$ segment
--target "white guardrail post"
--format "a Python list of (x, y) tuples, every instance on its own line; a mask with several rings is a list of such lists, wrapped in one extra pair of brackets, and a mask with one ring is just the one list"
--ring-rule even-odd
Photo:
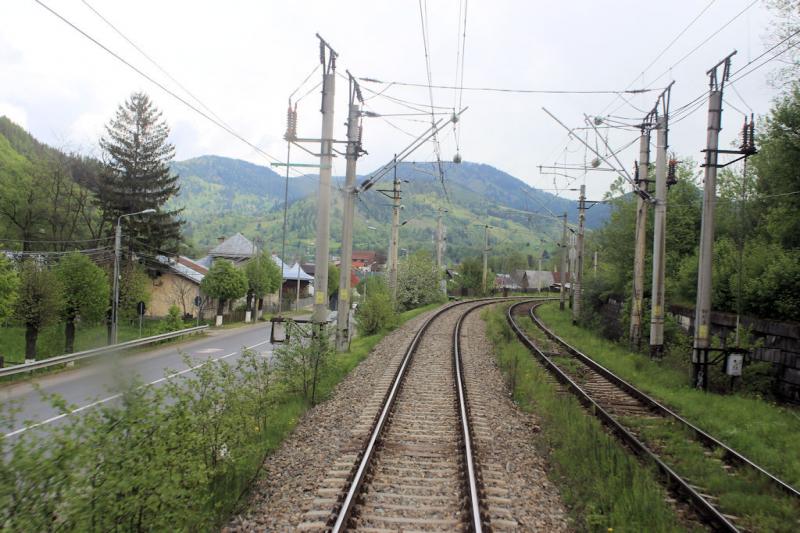
[(194, 333), (200, 332), (208, 328), (208, 324), (138, 339), (78, 352), (22, 364), (15, 365), (0, 369), (0, 378), (23, 373), (93, 357), (130, 348), (142, 346)]

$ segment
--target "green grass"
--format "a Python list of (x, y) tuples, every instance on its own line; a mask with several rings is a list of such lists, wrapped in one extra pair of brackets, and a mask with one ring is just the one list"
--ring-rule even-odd
[[(538, 314), (548, 326), (568, 342), (598, 362), (676, 411), (689, 420), (795, 487), (800, 487), (800, 455), (797, 451), (797, 444), (800, 440), (800, 410), (794, 407), (775, 404), (746, 394), (721, 395), (703, 392), (689, 387), (685, 372), (676, 363), (651, 361), (645, 356), (634, 353), (617, 343), (601, 338), (595, 333), (571, 324), (571, 316), (568, 311), (559, 311), (557, 305), (546, 304), (538, 308)], [(688, 362), (689, 353), (684, 355)]]
[[(670, 361), (654, 362), (617, 344), (598, 337), (591, 332), (572, 325), (570, 316), (550, 304), (539, 308), (539, 314), (548, 325), (568, 342), (617, 374), (666, 404), (702, 428), (711, 433), (791, 484), (797, 485), (798, 455), (794, 449), (800, 437), (800, 422), (794, 409), (774, 405), (752, 396), (734, 395), (723, 396), (701, 392), (687, 386), (685, 374), (679, 365), (671, 365)], [(793, 531), (797, 529), (800, 510), (797, 501), (778, 490), (762, 476), (746, 468), (736, 469), (732, 476), (721, 466), (722, 450), (709, 450), (693, 439), (692, 434), (674, 421), (662, 419), (623, 418), (622, 422), (631, 428), (672, 467), (704, 492), (719, 497), (719, 504), (723, 512), (741, 517), (740, 525), (748, 529), (764, 531)], [(522, 320), (526, 331), (538, 330), (529, 320)], [(558, 364), (562, 364), (562, 358), (557, 358)]]
[[(7, 363), (23, 363), (25, 358), (25, 328), (18, 326), (0, 327), (0, 355), (3, 355)], [(37, 341), (37, 358), (42, 359), (64, 354), (65, 340), (64, 327), (63, 323), (42, 328)], [(105, 324), (83, 327), (79, 325), (76, 329), (75, 344), (74, 348), (76, 352), (104, 346), (107, 340), (107, 329)], [(120, 323), (118, 333), (119, 341), (123, 342), (140, 338), (138, 324), (133, 326), (126, 323)], [(144, 321), (142, 331), (142, 337), (154, 335), (160, 332), (158, 328), (160, 321)], [(186, 327), (195, 326), (193, 322), (186, 325)]]
[(548, 461), (552, 480), (558, 486), (576, 531), (682, 531), (686, 530), (665, 500), (666, 495), (652, 468), (643, 465), (607, 434), (598, 420), (588, 414), (572, 395), (558, 391), (546, 370), (535, 361), (529, 351), (516, 340), (505, 319), (505, 306), (484, 311), (483, 316), (487, 324), (487, 334), (494, 344), (499, 365), (513, 393), (514, 400), (523, 411), (536, 413), (542, 430), (534, 436), (536, 446)]

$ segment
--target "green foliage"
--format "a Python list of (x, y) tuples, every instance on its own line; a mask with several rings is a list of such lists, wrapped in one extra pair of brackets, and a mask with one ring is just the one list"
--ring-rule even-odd
[(309, 338), (310, 331), (305, 330), (293, 322), (287, 322), (288, 341), (275, 350), (275, 368), (278, 380), (292, 392), (300, 393), (303, 399), (314, 405), (317, 401), (317, 385), (327, 375), (334, 350), (332, 340), (327, 328), (323, 326), (313, 335)]
[(62, 258), (54, 269), (55, 274), (63, 290), (63, 307), (61, 311), (63, 317), (68, 320), (73, 320), (77, 317), (89, 323), (94, 323), (105, 317), (109, 301), (109, 283), (105, 272), (86, 256), (76, 252), (67, 255)]
[(99, 141), (108, 166), (97, 190), (98, 199), (106, 216), (114, 220), (121, 215), (155, 208), (157, 212), (146, 217), (131, 217), (126, 221), (127, 233), (150, 248), (157, 250), (176, 251), (180, 240), (180, 229), (182, 222), (178, 219), (181, 209), (165, 210), (166, 203), (179, 192), (178, 177), (171, 172), (169, 164), (174, 155), (174, 147), (167, 141), (170, 131), (160, 112), (145, 93), (136, 92), (123, 104), (118, 107), (114, 117), (106, 127), (106, 135)]
[[(134, 382), (126, 387), (120, 402), (109, 403), (83, 413), (68, 424), (49, 426), (45, 433), (29, 432), (10, 442), (0, 437), (0, 479), (0, 521), (5, 529), (20, 531), (48, 531), (167, 530), (194, 531), (215, 529), (235, 503), (271, 445), (270, 421), (276, 409), (269, 361), (246, 352), (233, 367), (224, 362), (208, 362), (180, 380), (168, 380), (163, 387), (140, 387)], [(63, 412), (69, 408), (61, 399), (52, 399)], [(197, 364), (187, 358), (187, 366)]]
[(398, 310), (403, 311), (435, 303), (444, 301), (444, 295), (440, 287), (441, 274), (431, 256), (427, 251), (421, 250), (400, 261), (398, 273), (397, 302)]
[(168, 313), (160, 323), (159, 328), (162, 333), (177, 331), (184, 327), (183, 320), (181, 314), (181, 309), (176, 305), (171, 305), (168, 310)]
[(121, 316), (128, 318), (137, 317), (137, 304), (141, 301), (147, 305), (151, 299), (150, 288), (150, 280), (142, 265), (131, 261), (123, 264), (121, 268), (120, 293), (119, 303)]
[(327, 287), (329, 296), (334, 294), (338, 292), (340, 280), (340, 270), (337, 266), (332, 263), (329, 263), (328, 268), (328, 283)]
[(255, 298), (261, 298), (266, 295), (276, 292), (280, 286), (282, 277), (280, 269), (267, 252), (262, 252), (259, 257), (249, 260), (244, 268), (244, 272), (247, 278), (248, 290)]
[(11, 263), (2, 255), (0, 255), (0, 323), (1, 325), (13, 310), (19, 285), (19, 278), (16, 271)]
[[(483, 267), (482, 258), (478, 257), (469, 257), (462, 261), (458, 268), (459, 275), (457, 281), (459, 288), (471, 290), (479, 294), (483, 293), (482, 279)], [(494, 286), (494, 275), (490, 270), (487, 274), (487, 290)]]
[(366, 290), (366, 296), (358, 306), (355, 315), (356, 324), (359, 335), (364, 336), (376, 334), (382, 331), (387, 331), (393, 328), (397, 322), (397, 315), (392, 304), (390, 291), (383, 276), (371, 276), (362, 280), (358, 287), (359, 293), (363, 294)]
[(89, 158), (73, 154), (66, 154), (38, 142), (21, 128), (5, 117), (0, 117), (0, 189), (3, 193), (0, 197), (0, 238), (16, 239), (9, 247), (27, 250), (42, 249), (55, 249), (61, 251), (67, 249), (64, 243), (46, 242), (93, 238), (99, 236), (101, 220), (90, 189), (95, 180), (99, 163)]
[(63, 291), (58, 279), (52, 271), (38, 264), (32, 260), (26, 260), (20, 266), (20, 281), (19, 294), (15, 304), (14, 315), (26, 328), (26, 358), (32, 358), (36, 357), (36, 341), (41, 328), (56, 321), (63, 304)]
[(201, 282), (200, 289), (207, 295), (215, 299), (224, 300), (239, 298), (245, 295), (248, 287), (248, 281), (244, 272), (238, 269), (229, 261), (222, 259), (216, 259), (212, 265), (208, 273)]

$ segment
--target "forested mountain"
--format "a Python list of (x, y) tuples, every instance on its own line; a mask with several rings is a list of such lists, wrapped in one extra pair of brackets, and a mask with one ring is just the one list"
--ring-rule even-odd
[[(520, 180), (491, 166), (466, 162), (461, 164), (445, 163), (445, 186), (432, 174), (434, 166), (404, 163), (398, 166), (398, 178), (409, 181), (402, 183), (403, 220), (409, 220), (401, 229), (401, 247), (413, 251), (420, 248), (432, 249), (438, 209), (448, 210), (444, 218), (448, 239), (447, 257), (451, 262), (479, 252), (483, 244), (483, 224), (491, 224), (490, 245), (501, 250), (512, 250), (537, 256), (545, 249), (552, 249), (560, 234), (559, 222), (545, 216), (548, 209), (556, 213), (568, 212), (571, 223), (577, 220), (577, 203), (530, 187)], [(202, 248), (212, 245), (217, 237), (240, 231), (251, 237), (260, 236), (269, 249), (280, 251), (283, 214), (284, 178), (268, 168), (238, 160), (212, 156), (206, 156), (172, 164), (173, 168), (181, 177), (181, 195), (175, 202), (185, 207), (186, 235)], [(290, 205), (287, 223), (287, 255), (311, 256), (313, 251), (316, 211), (316, 176), (303, 176), (289, 180)], [(390, 216), (389, 199), (376, 190), (391, 188), (391, 173), (371, 190), (361, 194), (355, 228), (355, 248), (383, 249), (388, 241)], [(338, 190), (344, 179), (336, 176), (331, 229), (332, 253), (338, 252), (341, 229), (341, 196)], [(607, 207), (601, 205), (587, 212), (588, 228), (598, 227), (608, 215)]]
[(103, 221), (93, 201), (92, 191), (100, 173), (100, 164), (97, 160), (76, 154), (68, 154), (39, 142), (27, 132), (6, 117), (0, 117), (0, 217), (0, 242), (3, 248), (32, 250), (65, 249), (69, 247), (68, 241), (93, 239), (101, 236), (104, 230)]

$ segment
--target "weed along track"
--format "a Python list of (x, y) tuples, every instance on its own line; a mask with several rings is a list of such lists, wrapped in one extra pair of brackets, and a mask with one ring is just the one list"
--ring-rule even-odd
[(345, 450), (318, 492), (314, 507), (306, 513), (300, 530), (327, 531), (359, 530), (376, 532), (406, 530), (439, 531), (474, 531), (511, 529), (516, 525), (509, 513), (501, 508), (509, 501), (502, 485), (491, 480), (485, 487), (474, 447), (469, 404), (469, 392), (466, 388), (461, 362), (460, 345), (461, 324), (468, 313), (498, 300), (484, 300), (453, 305), (442, 309), (422, 325), (408, 347), (369, 426), (362, 449)]
[(623, 442), (642, 458), (655, 464), (663, 476), (669, 489), (681, 500), (690, 504), (701, 520), (717, 531), (796, 531), (800, 526), (800, 492), (619, 377), (567, 343), (544, 325), (535, 313), (538, 302), (522, 302), (510, 306), (507, 315), (509, 323), (521, 341), (558, 381), (568, 389)]

